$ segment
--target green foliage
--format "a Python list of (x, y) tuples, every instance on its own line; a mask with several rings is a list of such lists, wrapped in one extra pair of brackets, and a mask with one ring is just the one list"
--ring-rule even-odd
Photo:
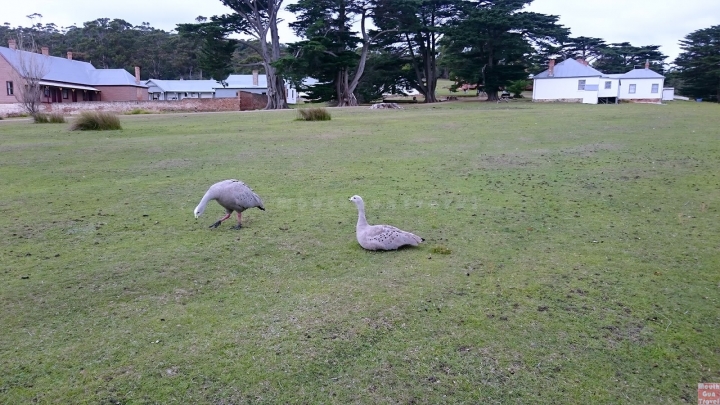
[(374, 12), (374, 23), (383, 33), (381, 44), (384, 54), (395, 56), (393, 69), (385, 69), (395, 74), (390, 78), (402, 87), (417, 90), (428, 104), (436, 101), (436, 88), (439, 75), (438, 60), (440, 49), (438, 42), (445, 28), (462, 6), (463, 1), (453, 0), (377, 0)]
[(134, 115), (151, 114), (151, 112), (147, 110), (140, 108), (135, 108), (125, 113), (128, 115)]
[(57, 113), (52, 113), (48, 114), (44, 113), (37, 113), (32, 115), (34, 123), (66, 123), (66, 120), (63, 114)]
[(481, 85), (487, 94), (489, 100), (495, 100), (499, 89), (507, 86), (513, 81), (526, 79), (528, 75), (527, 71), (530, 61), (527, 56), (534, 53), (534, 47), (549, 46), (567, 37), (569, 31), (557, 23), (558, 17), (531, 12), (521, 11), (527, 2), (511, 0), (498, 0), (483, 2), (466, 2), (461, 14), (447, 29), (442, 43), (445, 50), (446, 57), (442, 64), (451, 70), (451, 75), (459, 81)]
[(306, 121), (327, 121), (331, 120), (331, 115), (329, 111), (325, 108), (301, 108), (297, 110), (297, 120)]
[(92, 131), (114, 130), (118, 130), (122, 129), (118, 115), (109, 112), (97, 111), (82, 111), (77, 118), (74, 119), (70, 128), (71, 130)]
[(199, 53), (197, 57), (198, 65), (209, 77), (219, 81), (225, 80), (233, 70), (232, 65), (233, 55), (236, 49), (238, 41), (227, 36), (233, 31), (216, 20), (195, 24), (177, 24), (177, 30), (181, 35), (199, 42), (201, 44)]
[(526, 89), (530, 82), (529, 80), (517, 80), (512, 82), (507, 86), (507, 90), (516, 98), (522, 98), (522, 92)]
[(675, 61), (679, 71), (678, 77), (682, 82), (682, 92), (692, 97), (720, 101), (720, 24), (712, 27), (695, 31), (687, 35), (684, 39), (680, 41), (682, 52)]
[(49, 119), (49, 123), (66, 123), (66, 120), (64, 115), (59, 113), (50, 113), (48, 119)]
[[(352, 29), (352, 24), (359, 11), (359, 2), (355, 0), (301, 0), (288, 6), (288, 10), (296, 14), (296, 21), (290, 24), (297, 35), (307, 39), (288, 45), (288, 55), (277, 61), (274, 65), (283, 75), (290, 77), (298, 85), (298, 91), (306, 93), (309, 100), (320, 102), (332, 101), (336, 104), (344, 104), (348, 97), (355, 97), (344, 93), (350, 92), (349, 86), (358, 68), (360, 56), (356, 50), (361, 40)], [(306, 77), (312, 77), (320, 82), (310, 87), (304, 87), (301, 80)]]
[(43, 123), (49, 123), (49, 119), (47, 114), (43, 113), (34, 113), (36, 114), (32, 114), (33, 122), (42, 124)]
[(145, 23), (135, 26), (121, 19), (102, 18), (86, 22), (81, 25), (59, 28), (54, 23), (38, 24), (27, 27), (0, 26), (0, 37), (5, 40), (21, 36), (28, 37), (32, 36), (38, 44), (49, 47), (50, 55), (65, 58), (68, 51), (72, 51), (74, 60), (91, 62), (96, 68), (124, 68), (134, 75), (134, 66), (141, 66), (141, 80), (155, 78), (160, 79), (199, 78), (200, 70), (195, 56), (199, 49), (191, 40), (174, 33), (156, 29)]
[(604, 46), (600, 49), (600, 56), (592, 63), (593, 67), (605, 73), (625, 73), (637, 67), (643, 67), (647, 61), (650, 63), (650, 69), (662, 74), (664, 71), (664, 61), (667, 57), (659, 51), (660, 46), (654, 45), (641, 46), (637, 47), (627, 42), (615, 43)]

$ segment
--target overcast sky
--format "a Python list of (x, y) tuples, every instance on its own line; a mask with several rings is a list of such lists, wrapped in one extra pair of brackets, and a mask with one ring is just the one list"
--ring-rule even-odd
[[(629, 42), (634, 46), (649, 45), (660, 45), (663, 53), (670, 57), (665, 62), (671, 62), (680, 52), (678, 41), (694, 30), (720, 25), (720, 0), (635, 0), (535, 0), (529, 7), (530, 11), (560, 16), (560, 23), (571, 29), (573, 36), (599, 37), (608, 43)], [(210, 16), (230, 11), (217, 0), (124, 0), (118, 1), (96, 0), (4, 0), (0, 15), (0, 23), (8, 23), (12, 26), (27, 26), (32, 24), (26, 16), (35, 13), (43, 14), (42, 23), (54, 23), (60, 27), (79, 25), (100, 18), (120, 18), (134, 25), (148, 22), (153, 27), (168, 31), (173, 30), (178, 23), (191, 23), (199, 15)], [(294, 16), (286, 11), (281, 15), (286, 21), (280, 27), (282, 42), (293, 42), (297, 40), (286, 24)]]

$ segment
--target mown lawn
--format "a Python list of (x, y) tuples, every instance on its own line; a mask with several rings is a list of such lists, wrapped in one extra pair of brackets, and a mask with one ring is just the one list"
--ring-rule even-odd
[[(332, 109), (332, 122), (298, 122), (294, 111), (122, 116), (122, 131), (70, 132), (67, 124), (41, 125), (18, 121), (0, 121), (0, 404), (92, 404), (389, 403), (578, 404), (695, 403), (698, 382), (720, 382), (720, 138), (719, 106), (705, 103), (599, 106), (551, 104), (457, 102), (406, 106), (406, 110)], [(240, 178), (264, 198), (267, 211), (245, 211), (245, 229), (208, 228), (223, 212), (213, 201), (199, 221), (191, 213), (210, 184), (225, 178)], [(363, 251), (355, 240), (356, 208), (347, 198), (355, 193), (365, 198), (370, 223), (389, 223), (427, 238), (422, 247), (382, 253)]]

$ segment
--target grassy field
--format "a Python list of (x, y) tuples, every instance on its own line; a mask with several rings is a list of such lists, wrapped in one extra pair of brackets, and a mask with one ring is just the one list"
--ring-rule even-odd
[[(9, 120), (0, 122), (0, 326), (0, 404), (220, 404), (303, 403), (664, 404), (695, 403), (698, 382), (720, 382), (720, 145), (718, 105), (703, 103), (659, 105), (604, 105), (458, 102), (407, 106), (405, 110), (332, 109), (332, 122), (298, 122), (295, 111), (122, 116), (123, 131), (69, 132), (69, 124), (41, 125)], [(199, 221), (191, 213), (209, 185), (226, 177), (243, 179), (264, 198), (267, 211), (246, 210), (244, 229), (207, 229), (223, 212), (213, 201)], [(421, 247), (383, 253), (363, 251), (355, 241), (356, 208), (347, 198), (356, 193), (365, 198), (369, 223), (389, 223), (427, 238)]]

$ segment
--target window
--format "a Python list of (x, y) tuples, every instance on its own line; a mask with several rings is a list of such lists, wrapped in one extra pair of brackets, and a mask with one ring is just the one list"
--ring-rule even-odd
[(585, 88), (586, 80), (579, 80), (578, 83), (578, 90), (585, 90)]
[(14, 94), (13, 83), (12, 81), (7, 81), (6, 83), (7, 95), (9, 96)]
[(652, 93), (658, 93), (659, 91), (659, 84), (652, 84), (651, 94)]
[(50, 92), (49, 87), (45, 87), (43, 93), (45, 97), (50, 97)]
[(630, 84), (629, 87), (628, 93), (631, 94), (635, 94), (636, 92), (636, 84)]
[(605, 81), (604, 88), (607, 89), (611, 89), (612, 87), (612, 82), (610, 81)]
[(69, 93), (68, 89), (62, 89), (62, 98), (64, 99), (68, 99)]

